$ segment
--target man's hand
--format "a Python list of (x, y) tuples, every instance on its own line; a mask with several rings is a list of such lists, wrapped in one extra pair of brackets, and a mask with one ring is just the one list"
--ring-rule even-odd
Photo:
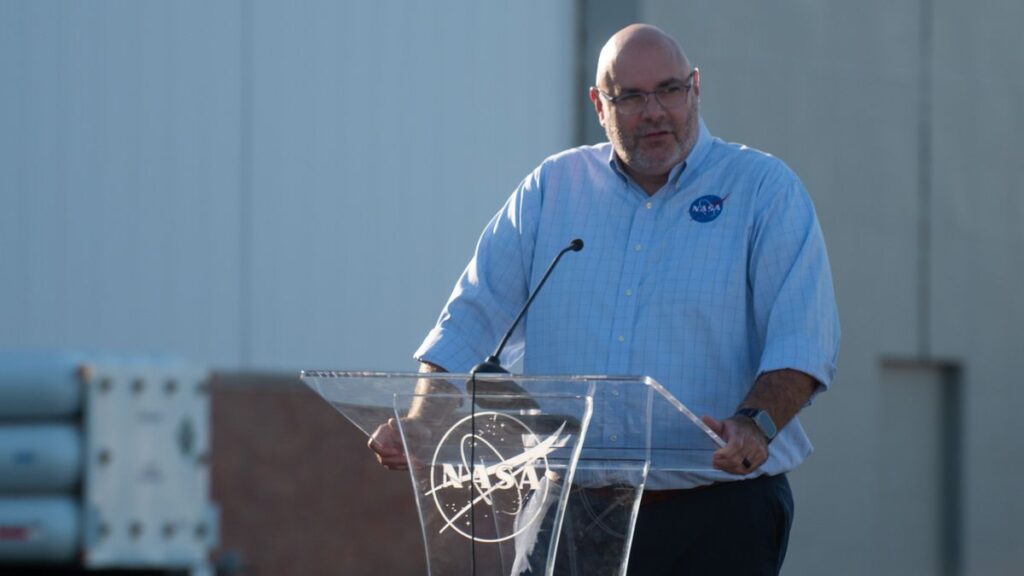
[[(435, 397), (432, 401), (428, 400), (430, 393), (439, 392), (450, 395), (457, 394), (457, 389), (446, 381), (427, 378), (419, 380), (415, 391), (418, 395), (412, 402), (407, 416), (402, 418), (402, 426), (408, 438), (421, 442), (430, 438), (431, 431), (423, 422), (432, 422), (445, 417), (458, 407), (461, 401), (446, 399), (439, 400)], [(387, 422), (379, 426), (370, 437), (367, 447), (374, 452), (381, 465), (390, 470), (407, 470), (409, 465), (396, 418), (390, 418)], [(446, 372), (445, 368), (426, 362), (421, 362), (419, 371), (424, 374)], [(414, 460), (413, 464), (419, 467), (423, 464)]]
[[(395, 418), (390, 418), (387, 422), (379, 426), (369, 438), (368, 447), (375, 452), (377, 458), (381, 465), (390, 470), (408, 470), (409, 464), (399, 428), (399, 424)], [(429, 431), (414, 420), (403, 419), (402, 425), (407, 435), (420, 441), (430, 437)], [(414, 459), (413, 464), (419, 467), (423, 464)]]
[[(816, 380), (808, 374), (792, 369), (782, 369), (761, 373), (738, 408), (755, 408), (767, 411), (780, 432), (803, 407), (807, 404), (818, 384)], [(737, 475), (748, 475), (764, 464), (768, 457), (767, 440), (754, 421), (745, 416), (735, 415), (719, 422), (710, 416), (701, 417), (703, 421), (727, 442), (726, 446), (716, 451), (713, 456), (713, 467)]]
[(747, 475), (759, 468), (768, 459), (768, 448), (767, 441), (763, 433), (751, 419), (744, 416), (735, 416), (719, 421), (709, 416), (703, 416), (701, 420), (727, 442), (726, 446), (716, 451), (713, 455), (713, 467), (737, 475)]
[(380, 464), (391, 470), (404, 470), (408, 468), (408, 463), (397, 422), (395, 418), (391, 418), (385, 423), (380, 425), (369, 438), (368, 446), (375, 454)]

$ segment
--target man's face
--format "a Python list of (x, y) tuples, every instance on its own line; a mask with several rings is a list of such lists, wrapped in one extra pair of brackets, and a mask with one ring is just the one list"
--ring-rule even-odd
[(615, 105), (592, 90), (591, 95), (599, 118), (619, 158), (629, 170), (643, 176), (658, 177), (667, 175), (673, 167), (684, 160), (696, 141), (698, 126), (699, 71), (687, 80), (691, 72), (674, 51), (660, 44), (632, 46), (620, 53), (611, 67), (611, 73), (604, 80), (608, 85), (597, 87), (613, 97), (638, 92), (650, 92), (669, 86), (683, 86), (691, 82), (693, 87), (686, 95), (685, 104), (676, 108), (666, 108), (651, 94), (645, 107), (639, 112), (629, 115), (623, 114)]

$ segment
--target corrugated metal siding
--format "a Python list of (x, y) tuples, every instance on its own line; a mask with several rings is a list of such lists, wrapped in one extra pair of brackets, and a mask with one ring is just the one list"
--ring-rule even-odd
[(572, 137), (571, 93), (575, 58), (573, 3), (537, 1), (495, 4), (453, 0), (428, 3), (218, 3), (192, 2), (0, 3), (0, 227), (0, 346), (167, 352), (222, 366), (410, 368), (409, 355), (436, 315), (484, 223), (519, 180), (543, 157), (568, 145)]
[(256, 3), (254, 15), (253, 285), (253, 362), (258, 365), (353, 366), (381, 368), (412, 367), (410, 355), (430, 327), (470, 255), (479, 232), (515, 186), (545, 156), (568, 146), (573, 133), (568, 94), (573, 86), (574, 44), (571, 2), (488, 3), (448, 0), (440, 2), (339, 5), (332, 2), (315, 3), (317, 19), (275, 2)]
[[(891, 527), (914, 521), (921, 530), (934, 530), (910, 503), (886, 497), (885, 477), (912, 478), (893, 467), (893, 443), (883, 425), (893, 412), (895, 378), (883, 374), (882, 359), (895, 358), (954, 365), (962, 371), (960, 414), (963, 461), (959, 478), (934, 478), (934, 485), (917, 487), (919, 496), (949, 481), (960, 484), (961, 522), (947, 529), (959, 531), (960, 549), (949, 554), (945, 574), (1016, 574), (1024, 558), (1024, 534), (1018, 526), (1024, 505), (1019, 486), (1024, 387), (1019, 386), (1024, 301), (1018, 295), (1024, 282), (1024, 197), (1021, 193), (1019, 135), (1024, 129), (1024, 80), (1015, 72), (1024, 68), (1024, 43), (1017, 31), (1024, 20), (1024, 4), (1007, 0), (967, 4), (946, 0), (917, 0), (913, 2), (809, 2), (801, 0), (741, 5), (702, 0), (683, 4), (666, 0), (645, 0), (641, 16), (675, 33), (703, 74), (702, 107), (712, 132), (776, 153), (800, 174), (817, 206), (830, 251), (844, 332), (835, 386), (801, 417), (819, 451), (792, 476), (798, 509), (785, 570), (786, 574), (902, 574), (902, 561), (927, 566), (935, 557), (915, 557), (909, 547), (900, 547), (900, 560), (885, 554)], [(929, 426), (934, 438), (942, 438), (952, 423), (932, 421), (923, 413), (904, 412), (905, 426)], [(930, 503), (938, 511), (959, 505), (949, 499)], [(960, 450), (944, 445), (943, 460)]]
[(238, 45), (237, 6), (231, 4), (8, 2), (0, 5), (0, 76), (5, 78), (0, 108), (0, 243), (2, 250), (0, 301), (0, 347), (34, 347), (175, 352), (203, 362), (230, 362), (238, 351), (238, 311), (234, 297), (238, 281)]

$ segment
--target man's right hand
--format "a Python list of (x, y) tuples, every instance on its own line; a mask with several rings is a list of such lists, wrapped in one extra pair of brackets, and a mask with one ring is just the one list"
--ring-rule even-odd
[(395, 418), (391, 418), (385, 423), (380, 425), (369, 438), (368, 447), (376, 453), (377, 458), (381, 465), (390, 470), (408, 470), (408, 463), (400, 432)]
[[(448, 394), (457, 393), (456, 389), (450, 384), (442, 380), (438, 381), (425, 378), (418, 383), (416, 393), (422, 395), (413, 401), (407, 416), (402, 418), (402, 425), (407, 436), (416, 442), (427, 441), (432, 433), (423, 423), (439, 415), (447, 415), (460, 404), (460, 400), (445, 400), (429, 402), (426, 397), (433, 392), (440, 391)], [(367, 445), (376, 455), (381, 465), (390, 470), (407, 470), (409, 465), (398, 422), (395, 418), (390, 418), (387, 422), (379, 426), (370, 437)], [(425, 374), (445, 372), (445, 368), (426, 362), (420, 362), (420, 372)]]
[[(367, 445), (376, 455), (381, 465), (390, 470), (408, 470), (409, 464), (397, 418), (390, 418), (387, 422), (379, 426), (370, 437)], [(419, 419), (404, 417), (400, 423), (407, 437), (414, 446), (422, 446), (429, 441), (432, 435), (430, 430)], [(414, 457), (412, 461), (417, 468), (424, 467), (423, 463)]]

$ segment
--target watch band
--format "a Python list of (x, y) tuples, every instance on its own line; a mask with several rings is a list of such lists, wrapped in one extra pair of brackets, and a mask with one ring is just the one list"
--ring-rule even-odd
[(741, 408), (736, 411), (734, 415), (741, 415), (750, 418), (762, 433), (769, 443), (773, 440), (777, 433), (777, 428), (774, 422), (766, 411), (753, 408)]

